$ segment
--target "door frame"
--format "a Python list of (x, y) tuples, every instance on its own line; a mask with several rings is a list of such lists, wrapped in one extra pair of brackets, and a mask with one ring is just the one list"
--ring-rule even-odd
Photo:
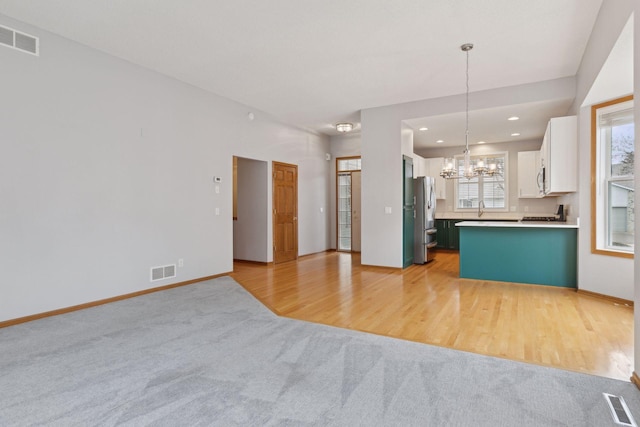
[[(335, 222), (336, 228), (335, 232), (336, 240), (336, 251), (339, 252), (351, 253), (353, 250), (348, 251), (339, 249), (339, 182), (338, 178), (340, 173), (348, 173), (350, 174), (355, 171), (359, 171), (362, 172), (362, 168), (355, 170), (339, 170), (338, 165), (340, 160), (359, 159), (363, 157), (359, 156), (352, 156), (336, 157), (335, 160), (335, 218), (336, 218)], [(353, 234), (351, 231), (351, 242), (353, 239)]]
[(293, 167), (295, 170), (295, 183), (294, 196), (295, 200), (293, 204), (294, 210), (294, 243), (295, 259), (280, 262), (285, 262), (297, 260), (299, 256), (298, 251), (298, 178), (298, 165), (276, 161), (272, 161), (272, 249), (273, 263), (276, 264), (278, 263), (276, 255), (276, 233), (277, 229), (276, 224), (276, 218), (277, 194), (275, 182), (275, 169), (277, 165), (288, 167)]

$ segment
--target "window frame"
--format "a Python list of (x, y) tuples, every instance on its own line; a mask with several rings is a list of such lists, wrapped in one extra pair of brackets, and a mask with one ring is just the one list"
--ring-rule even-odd
[[(610, 183), (632, 179), (634, 175), (610, 177), (611, 161), (607, 141), (604, 147), (599, 137), (599, 111), (616, 105), (633, 101), (633, 94), (601, 103), (592, 105), (591, 110), (591, 206), (591, 252), (595, 254), (626, 258), (634, 258), (635, 247), (631, 250), (616, 249), (609, 245), (609, 234), (610, 220), (609, 216), (611, 196), (608, 190)], [(598, 186), (602, 187), (598, 195)], [(631, 108), (636, 108), (634, 103)]]
[[(488, 157), (504, 157), (504, 167), (501, 174), (504, 187), (504, 207), (500, 208), (493, 208), (487, 207), (483, 208), (483, 211), (488, 212), (501, 212), (499, 213), (509, 212), (509, 180), (507, 179), (508, 175), (509, 151), (498, 151), (483, 154), (471, 155), (471, 160), (473, 164), (480, 159), (484, 159)], [(464, 182), (468, 181), (463, 176), (454, 181), (454, 212), (471, 212), (479, 210), (477, 206), (468, 208), (459, 207), (459, 185), (460, 181)], [(485, 177), (478, 177), (478, 200), (484, 200), (484, 187), (483, 185)], [(459, 161), (464, 159), (464, 154), (454, 155), (454, 161), (457, 166)], [(462, 172), (458, 166), (459, 173)]]
[[(336, 238), (336, 251), (341, 252), (352, 252), (352, 231), (350, 231), (350, 250), (340, 249), (340, 206), (340, 198), (339, 177), (341, 173), (348, 173), (351, 177), (351, 173), (357, 171), (362, 171), (362, 156), (346, 156), (344, 157), (335, 157), (335, 196)], [(349, 161), (352, 160), (359, 160), (358, 164), (359, 168), (353, 168), (341, 169), (340, 166), (341, 161)], [(350, 217), (349, 224), (350, 228), (352, 223)], [(351, 182), (348, 187), (351, 188)], [(349, 195), (349, 200), (351, 199), (351, 195)]]

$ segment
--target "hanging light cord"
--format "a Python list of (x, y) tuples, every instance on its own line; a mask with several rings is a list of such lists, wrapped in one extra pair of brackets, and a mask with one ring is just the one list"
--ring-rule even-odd
[(467, 145), (467, 151), (469, 148), (469, 52), (467, 49), (467, 116), (465, 126), (466, 126), (465, 137), (465, 142)]
[(469, 128), (469, 51), (474, 45), (469, 45), (471, 46), (467, 48), (463, 47), (466, 53), (466, 121), (465, 125), (466, 127), (465, 136), (466, 150), (469, 150), (468, 144)]

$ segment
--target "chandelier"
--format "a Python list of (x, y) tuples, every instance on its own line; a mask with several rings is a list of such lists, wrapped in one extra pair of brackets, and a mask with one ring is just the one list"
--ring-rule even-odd
[(465, 138), (464, 163), (462, 174), (459, 174), (455, 159), (451, 158), (445, 160), (440, 176), (444, 178), (451, 179), (462, 178), (471, 179), (475, 177), (484, 175), (488, 176), (492, 176), (499, 173), (498, 167), (494, 163), (487, 165), (485, 160), (478, 160), (474, 165), (471, 160), (471, 154), (469, 148), (469, 143), (468, 139), (469, 135), (469, 52), (474, 46), (470, 43), (466, 43), (461, 46), (461, 50), (466, 53), (466, 97)]

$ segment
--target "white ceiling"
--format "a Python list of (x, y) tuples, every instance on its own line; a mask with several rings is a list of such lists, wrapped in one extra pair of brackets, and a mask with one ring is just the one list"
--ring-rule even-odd
[[(571, 100), (551, 100), (553, 101), (536, 102), (496, 108), (471, 111), (469, 115), (469, 144), (474, 145), (478, 143), (495, 143), (541, 139), (543, 135), (550, 117), (557, 117), (565, 115), (571, 104)], [(414, 148), (416, 152), (430, 148), (465, 145), (465, 112), (409, 120), (404, 121), (414, 129)], [(507, 118), (516, 116), (519, 120), (511, 121)], [(419, 131), (424, 127), (429, 129), (425, 131)], [(435, 142), (442, 139), (442, 143)], [(512, 135), (516, 133), (521, 135)]]
[[(465, 57), (458, 47), (467, 41), (476, 44), (471, 53), (471, 92), (572, 76), (577, 70), (602, 0), (306, 0), (137, 0), (0, 0), (0, 13), (36, 26), (269, 113), (287, 123), (327, 134), (335, 134), (333, 124), (343, 121), (358, 123), (360, 109), (465, 93)], [(517, 113), (500, 110), (502, 116)]]

